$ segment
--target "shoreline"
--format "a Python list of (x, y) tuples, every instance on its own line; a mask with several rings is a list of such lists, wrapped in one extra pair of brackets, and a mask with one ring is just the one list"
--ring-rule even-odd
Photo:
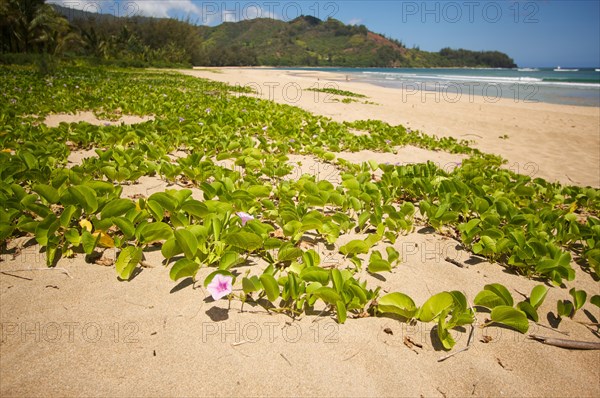
[[(421, 131), (426, 134), (474, 141), (473, 146), (485, 152), (502, 156), (507, 162), (506, 167), (516, 172), (568, 185), (600, 187), (600, 123), (600, 107), (594, 107), (540, 103), (525, 103), (501, 98), (493, 103), (484, 101), (483, 97), (460, 98), (454, 102), (448, 102), (427, 92), (408, 93), (400, 88), (388, 88), (361, 81), (347, 81), (343, 73), (319, 71), (293, 71), (277, 69), (234, 67), (204, 68), (178, 71), (188, 75), (255, 88), (257, 97), (302, 108), (308, 111), (340, 122), (373, 119)], [(360, 102), (342, 103), (343, 97), (330, 94), (310, 92), (308, 88), (320, 88), (329, 83), (340, 89), (367, 95)], [(364, 104), (364, 100), (378, 104)]]

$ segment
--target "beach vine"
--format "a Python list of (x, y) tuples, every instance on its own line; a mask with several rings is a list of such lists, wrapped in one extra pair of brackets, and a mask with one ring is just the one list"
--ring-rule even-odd
[[(69, 66), (50, 76), (37, 75), (31, 68), (1, 66), (0, 135), (0, 238), (5, 248), (8, 241), (20, 236), (32, 236), (46, 254), (47, 266), (54, 267), (63, 258), (84, 254), (90, 257), (109, 247), (120, 251), (114, 267), (120, 280), (129, 280), (144, 261), (144, 253), (158, 244), (173, 281), (196, 277), (201, 267), (213, 270), (202, 282), (214, 299), (238, 299), (295, 317), (317, 307), (343, 323), (348, 319), (385, 314), (407, 321), (436, 322), (438, 338), (447, 350), (455, 345), (449, 330), (475, 322), (475, 310), (491, 311), (488, 325), (498, 323), (525, 333), (546, 296), (548, 287), (538, 284), (523, 301), (516, 303), (507, 288), (494, 282), (483, 287), (472, 302), (459, 290), (436, 293), (419, 306), (404, 292), (383, 293), (357, 277), (364, 270), (373, 274), (393, 271), (400, 263), (400, 254), (389, 244), (383, 253), (373, 248), (380, 242), (393, 243), (422, 223), (457, 241), (463, 249), (524, 276), (561, 287), (575, 278), (574, 262), (583, 271), (600, 278), (600, 190), (588, 187), (566, 186), (506, 170), (500, 157), (480, 152), (464, 140), (437, 137), (374, 120), (339, 123), (296, 108), (246, 96), (250, 90), (172, 73)], [(431, 163), (403, 165), (381, 164), (371, 161), (356, 165), (337, 157), (336, 152), (367, 150), (389, 152), (406, 145), (469, 156), (449, 171)], [(154, 119), (137, 125), (70, 123), (48, 128), (43, 122), (48, 114), (91, 110), (100, 118), (113, 121), (123, 115), (154, 115)], [(290, 179), (289, 154), (311, 155), (339, 171), (339, 181), (330, 181), (306, 174)], [(324, 266), (316, 249), (305, 249), (307, 240), (333, 246), (341, 235), (357, 231), (367, 237), (351, 240), (337, 249), (344, 259), (337, 267)], [(157, 177), (178, 187), (135, 198), (123, 197), (123, 185), (136, 183), (142, 177)], [(557, 302), (558, 315), (572, 317), (587, 301), (587, 292), (571, 289), (571, 299)], [(71, 152), (93, 148), (96, 154), (73, 166), (66, 161)], [(242, 274), (238, 268), (256, 258), (268, 265)], [(599, 306), (600, 297), (594, 294), (589, 302)]]

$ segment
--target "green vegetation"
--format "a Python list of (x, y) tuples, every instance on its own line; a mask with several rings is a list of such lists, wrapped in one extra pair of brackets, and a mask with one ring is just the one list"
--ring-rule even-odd
[(367, 98), (365, 95), (356, 93), (349, 91), (345, 90), (341, 90), (333, 88), (310, 88), (306, 91), (311, 91), (327, 93), (335, 95), (350, 97), (359, 98)]
[(215, 66), (232, 65), (307, 66), (387, 67), (502, 67), (511, 68), (517, 65), (505, 54), (498, 52), (480, 52), (445, 49), (437, 53), (422, 51), (416, 48), (410, 49), (397, 40), (390, 40), (381, 35), (368, 31), (364, 25), (351, 26), (334, 19), (323, 21), (310, 16), (302, 16), (288, 22), (269, 19), (259, 19), (230, 23), (224, 23), (213, 28), (201, 27), (203, 40), (202, 47), (204, 55), (201, 63)]
[[(447, 350), (455, 345), (449, 330), (475, 322), (475, 310), (491, 310), (489, 325), (501, 324), (523, 333), (539, 318), (538, 310), (547, 295), (547, 287), (535, 286), (528, 298), (516, 304), (504, 285), (486, 284), (471, 304), (461, 291), (438, 292), (419, 306), (403, 292), (383, 294), (359, 278), (365, 273), (391, 272), (402, 264), (393, 244), (423, 223), (456, 240), (466, 250), (524, 276), (542, 280), (561, 288), (575, 277), (575, 269), (600, 277), (600, 190), (562, 185), (513, 173), (500, 167), (503, 160), (470, 147), (468, 142), (434, 137), (374, 120), (340, 123), (292, 107), (245, 96), (243, 89), (177, 74), (102, 68), (65, 68), (50, 75), (37, 74), (32, 67), (0, 67), (0, 115), (0, 237), (4, 251), (10, 240), (22, 236), (34, 237), (45, 255), (48, 266), (55, 266), (62, 258), (83, 255), (92, 262), (108, 247), (119, 251), (114, 270), (120, 279), (129, 280), (144, 260), (144, 254), (158, 244), (172, 279), (194, 278), (202, 267), (212, 271), (203, 281), (208, 290), (215, 279), (230, 282), (242, 289), (239, 293), (226, 292), (229, 298), (261, 304), (269, 311), (283, 312), (293, 317), (317, 307), (336, 315), (340, 324), (352, 317), (393, 315), (408, 321), (435, 322), (437, 337)], [(430, 163), (399, 166), (374, 162), (355, 164), (336, 158), (336, 151), (385, 150), (407, 144), (471, 156), (450, 172)], [(90, 110), (107, 119), (121, 114), (155, 115), (155, 120), (131, 126), (72, 123), (50, 128), (41, 123), (47, 114)], [(290, 181), (289, 153), (313, 155), (339, 169), (341, 181), (338, 185), (306, 174)], [(143, 176), (159, 178), (179, 187), (138, 197), (123, 196), (123, 185), (134, 184)], [(305, 248), (308, 242), (330, 246), (354, 230), (364, 235), (333, 249), (345, 259), (333, 268), (324, 266), (317, 251)], [(572, 316), (586, 303), (587, 293), (572, 288), (570, 300), (558, 301), (558, 315)], [(93, 148), (97, 154), (76, 165), (66, 163), (71, 151)], [(369, 131), (366, 135), (352, 135), (349, 129)], [(591, 297), (590, 304), (600, 304), (598, 296)], [(185, 157), (172, 157), (176, 150)]]
[[(194, 25), (189, 21), (135, 16), (121, 17), (79, 11), (54, 5), (45, 4), (43, 0), (4, 0), (0, 5), (0, 63), (29, 63), (32, 59), (44, 64), (49, 61), (30, 54), (49, 54), (55, 57), (88, 59), (90, 64), (109, 64), (140, 67), (149, 66), (252, 66), (256, 65), (281, 66), (413, 67), (515, 67), (513, 60), (503, 53), (445, 49), (437, 53), (424, 52), (416, 48), (408, 49), (400, 42), (369, 31), (365, 26), (351, 26), (334, 19), (324, 21), (308, 16), (302, 16), (288, 22), (271, 19), (255, 19), (211, 27)], [(26, 58), (19, 54), (29, 54)]]

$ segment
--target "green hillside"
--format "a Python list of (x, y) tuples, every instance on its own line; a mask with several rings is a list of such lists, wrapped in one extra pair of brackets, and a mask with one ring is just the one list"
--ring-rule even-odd
[(308, 66), (388, 67), (479, 67), (515, 67), (514, 61), (505, 54), (498, 52), (479, 52), (445, 49), (436, 53), (407, 48), (400, 42), (369, 31), (364, 25), (357, 26), (347, 25), (335, 19), (322, 20), (309, 16), (301, 16), (289, 22), (285, 22), (271, 19), (257, 19), (231, 23), (224, 23), (215, 27), (199, 27), (203, 39), (200, 63), (214, 66), (233, 65)]
[(20, 54), (49, 54), (55, 56), (88, 57), (95, 63), (115, 63), (128, 66), (316, 66), (383, 67), (515, 67), (513, 60), (503, 53), (445, 49), (435, 53), (406, 48), (401, 42), (369, 31), (365, 26), (346, 25), (335, 19), (322, 20), (309, 16), (302, 16), (288, 22), (272, 19), (257, 19), (231, 23), (223, 23), (215, 27), (199, 26), (192, 23), (173, 19), (142, 17), (117, 17), (75, 10), (45, 3), (43, 0), (4, 0), (0, 5), (0, 63), (18, 59), (28, 59)]

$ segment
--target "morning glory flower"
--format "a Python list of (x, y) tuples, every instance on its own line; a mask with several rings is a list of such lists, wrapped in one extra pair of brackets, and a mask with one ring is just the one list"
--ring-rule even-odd
[(295, 139), (290, 139), (289, 142), (291, 143), (295, 143)]
[(185, 119), (183, 117), (179, 117), (179, 121), (180, 123), (184, 121)]
[(251, 215), (247, 213), (243, 212), (237, 212), (236, 215), (241, 218), (242, 226), (245, 226), (246, 223), (251, 220), (254, 220), (254, 217)]
[(104, 122), (104, 126), (109, 126), (112, 124), (109, 122)]
[(208, 114), (212, 113), (211, 112), (211, 108), (206, 108), (205, 112)]
[(264, 131), (267, 131), (268, 127), (269, 126), (266, 126), (262, 127), (263, 132)]
[(216, 274), (207, 288), (213, 299), (214, 300), (218, 300), (232, 292), (232, 277), (230, 276), (220, 274)]

